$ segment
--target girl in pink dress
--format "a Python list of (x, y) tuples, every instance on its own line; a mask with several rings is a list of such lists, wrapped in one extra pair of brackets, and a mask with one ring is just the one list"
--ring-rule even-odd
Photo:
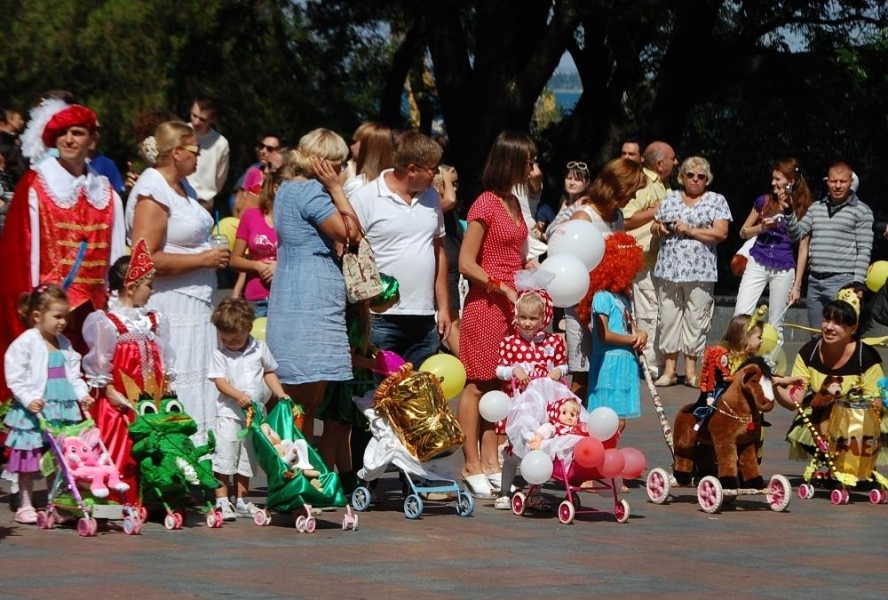
[(474, 202), (468, 214), (468, 225), (461, 248), (459, 261), (460, 271), (472, 284), (465, 301), (461, 328), (460, 359), (466, 368), (467, 384), (458, 401), (458, 418), (466, 440), (463, 449), (465, 461), (463, 478), (470, 492), (477, 497), (491, 499), (501, 480), (496, 434), (492, 423), (485, 422), (480, 418), (479, 405), (481, 395), (500, 386), (496, 376), (499, 343), (509, 333), (512, 319), (512, 303), (516, 298), (513, 275), (524, 267), (524, 247), (528, 233), (518, 201), (512, 191), (517, 184), (526, 184), (537, 155), (536, 145), (527, 135), (505, 130), (498, 136), (489, 153), (482, 177), (482, 184), (485, 190)]

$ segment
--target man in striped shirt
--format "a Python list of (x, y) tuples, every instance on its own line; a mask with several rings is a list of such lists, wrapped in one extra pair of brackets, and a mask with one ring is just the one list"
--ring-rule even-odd
[(870, 208), (860, 200), (852, 189), (852, 169), (847, 163), (839, 161), (831, 165), (827, 179), (828, 195), (824, 198), (814, 203), (801, 220), (797, 219), (788, 201), (784, 203), (784, 212), (788, 231), (794, 242), (810, 235), (808, 289), (806, 298), (809, 326), (817, 328), (821, 327), (823, 305), (834, 298), (839, 290), (848, 283), (864, 281), (869, 264), (873, 241), (873, 214)]

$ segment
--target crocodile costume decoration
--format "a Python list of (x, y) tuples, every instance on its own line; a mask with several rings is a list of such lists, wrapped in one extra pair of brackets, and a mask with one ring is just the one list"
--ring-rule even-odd
[(161, 504), (170, 512), (170, 503), (181, 506), (196, 487), (205, 491), (218, 488), (219, 484), (213, 475), (210, 459), (201, 459), (215, 450), (215, 441), (212, 430), (208, 432), (208, 444), (196, 447), (189, 436), (197, 432), (196, 422), (184, 412), (182, 404), (173, 394), (167, 393), (157, 400), (143, 396), (137, 406), (137, 417), (129, 427), (129, 434), (134, 442), (132, 453), (139, 466), (141, 496), (144, 504)]

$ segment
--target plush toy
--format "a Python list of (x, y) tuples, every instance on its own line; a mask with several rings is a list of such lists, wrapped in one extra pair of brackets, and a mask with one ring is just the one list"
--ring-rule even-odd
[(829, 375), (825, 379), (819, 391), (812, 397), (811, 402), (812, 413), (810, 419), (812, 424), (818, 428), (824, 438), (826, 439), (829, 420), (835, 401), (841, 397), (843, 378), (840, 376)]
[(312, 480), (312, 484), (318, 489), (321, 489), (320, 484), (317, 479), (320, 475), (320, 472), (316, 470), (310, 462), (307, 443), (305, 440), (282, 440), (275, 430), (273, 430), (269, 424), (263, 423), (260, 427), (260, 429), (289, 469), (302, 471), (304, 475)]
[[(746, 488), (764, 488), (764, 481), (759, 470), (756, 446), (761, 437), (762, 414), (773, 409), (774, 395), (770, 380), (771, 371), (763, 359), (754, 357), (735, 372), (731, 383), (717, 401), (711, 414), (698, 425), (694, 412), (695, 404), (688, 404), (678, 411), (674, 424), (674, 437), (675, 459), (673, 474), (681, 485), (690, 485), (695, 470), (698, 477), (716, 474), (710, 471), (717, 468), (717, 476), (725, 489), (739, 489), (741, 475)], [(707, 447), (711, 447), (717, 465), (707, 465), (699, 458), (705, 457)]]
[(109, 496), (109, 488), (122, 492), (128, 491), (131, 487), (121, 480), (117, 469), (106, 452), (98, 453), (97, 448), (100, 442), (100, 431), (96, 428), (92, 428), (77, 436), (68, 436), (61, 434), (58, 439), (59, 447), (74, 480), (89, 482), (92, 495), (97, 498), (105, 498)]

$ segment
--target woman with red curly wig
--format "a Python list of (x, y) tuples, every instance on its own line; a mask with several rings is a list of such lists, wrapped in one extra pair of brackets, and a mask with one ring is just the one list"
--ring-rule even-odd
[(625, 428), (625, 419), (641, 417), (638, 352), (643, 351), (647, 341), (647, 333), (633, 326), (631, 294), (633, 280), (643, 266), (643, 251), (632, 236), (623, 232), (616, 232), (605, 239), (605, 252), (601, 263), (590, 274), (590, 289), (577, 307), (577, 315), (581, 322), (590, 329), (594, 338), (590, 360), (587, 406), (589, 410), (604, 406), (611, 408), (620, 416), (620, 432)]

